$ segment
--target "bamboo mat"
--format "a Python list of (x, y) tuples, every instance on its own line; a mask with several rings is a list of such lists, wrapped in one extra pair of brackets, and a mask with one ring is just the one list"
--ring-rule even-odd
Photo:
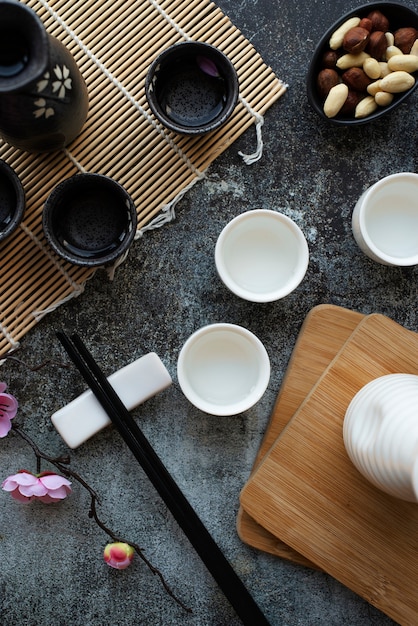
[[(172, 219), (174, 204), (204, 173), (208, 166), (250, 126), (256, 124), (259, 151), (245, 160), (249, 164), (260, 156), (261, 134), (264, 113), (286, 91), (286, 85), (278, 79), (249, 42), (222, 12), (209, 0), (69, 0), (25, 0), (26, 4), (36, 11), (50, 34), (58, 38), (72, 53), (86, 81), (89, 93), (89, 117), (79, 137), (64, 151), (40, 155), (29, 154), (13, 148), (0, 140), (0, 156), (16, 170), (24, 185), (27, 203), (26, 214), (21, 226), (0, 248), (0, 355), (18, 346), (19, 340), (45, 315), (70, 298), (80, 294), (94, 271), (62, 262), (50, 251), (43, 236), (41, 220), (43, 203), (51, 190), (58, 182), (78, 172), (95, 172), (111, 176), (124, 186), (134, 199), (138, 212), (138, 237), (147, 229), (156, 227)], [(233, 115), (224, 127), (203, 137), (187, 138), (166, 131), (153, 117), (146, 101), (144, 83), (148, 66), (163, 48), (183, 40), (201, 40), (218, 47), (231, 59), (237, 71), (240, 84), (239, 100)]]

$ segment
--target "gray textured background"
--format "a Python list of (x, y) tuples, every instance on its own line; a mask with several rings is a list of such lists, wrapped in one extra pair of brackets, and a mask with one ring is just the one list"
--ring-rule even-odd
[[(368, 313), (379, 312), (416, 331), (417, 270), (380, 267), (361, 254), (352, 237), (350, 223), (354, 203), (365, 188), (383, 176), (400, 171), (417, 171), (417, 94), (388, 118), (356, 129), (334, 128), (318, 119), (307, 104), (305, 88), (306, 69), (318, 38), (337, 18), (360, 3), (342, 1), (219, 0), (218, 4), (280, 77), (289, 84), (289, 91), (268, 111), (263, 129), (265, 146), (262, 160), (248, 168), (237, 154), (255, 150), (255, 129), (250, 129), (210, 168), (207, 179), (197, 184), (177, 206), (175, 222), (138, 240), (111, 284), (101, 271), (88, 284), (84, 294), (43, 319), (24, 339), (16, 356), (33, 366), (49, 359), (67, 360), (55, 336), (56, 329), (78, 330), (108, 374), (149, 351), (156, 351), (174, 378), (174, 385), (133, 413), (141, 427), (273, 625), (301, 626), (354, 624), (389, 626), (392, 621), (326, 574), (306, 569), (249, 548), (238, 539), (235, 526), (240, 490), (248, 477), (303, 320), (313, 306), (326, 302)], [(101, 517), (112, 529), (141, 545), (154, 565), (159, 567), (174, 590), (194, 611), (190, 616), (178, 607), (139, 560), (123, 573), (105, 567), (100, 557), (107, 537), (88, 517), (88, 496), (76, 486), (71, 498), (56, 506), (20, 505), (0, 491), (0, 622), (5, 626), (148, 625), (232, 626), (240, 622), (118, 435), (110, 428), (72, 453), (72, 464), (102, 496)], [(230, 294), (217, 277), (213, 260), (214, 245), (221, 229), (234, 215), (257, 206), (282, 211), (298, 223), (308, 239), (311, 257), (307, 276), (297, 290), (282, 301), (265, 305), (246, 303)], [(267, 348), (272, 364), (272, 377), (265, 396), (255, 407), (239, 417), (209, 417), (188, 404), (176, 381), (176, 361), (184, 340), (197, 328), (220, 320), (240, 324), (257, 334)], [(84, 390), (84, 384), (75, 368), (64, 369), (51, 364), (36, 372), (9, 360), (2, 366), (0, 375), (20, 401), (19, 422), (46, 452), (56, 456), (67, 449), (50, 422), (50, 414)], [(0, 441), (2, 478), (22, 468), (35, 471), (34, 458), (28, 446), (13, 436)], [(418, 10), (417, 1), (405, 4)]]

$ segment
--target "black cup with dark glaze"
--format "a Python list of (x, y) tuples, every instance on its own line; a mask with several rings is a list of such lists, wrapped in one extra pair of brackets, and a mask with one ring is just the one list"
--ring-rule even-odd
[(0, 242), (9, 237), (17, 228), (23, 217), (25, 209), (25, 193), (21, 182), (18, 176), (11, 166), (4, 161), (0, 159)]
[(43, 227), (45, 236), (52, 249), (64, 260), (76, 265), (90, 267), (111, 266), (128, 251), (136, 232), (137, 214), (134, 202), (123, 186), (105, 175), (85, 173), (76, 175), (63, 181), (55, 187), (46, 200), (43, 211)]
[(238, 78), (234, 66), (225, 54), (211, 45), (201, 42), (182, 42), (166, 49), (153, 61), (147, 74), (145, 87), (147, 99), (152, 112), (165, 127), (177, 133), (187, 135), (198, 135), (215, 130), (226, 122), (235, 108), (239, 92)]

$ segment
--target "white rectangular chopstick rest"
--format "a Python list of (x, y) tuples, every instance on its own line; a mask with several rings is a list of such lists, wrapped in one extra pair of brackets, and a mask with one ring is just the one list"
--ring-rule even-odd
[[(131, 410), (167, 387), (172, 383), (171, 376), (156, 353), (148, 353), (130, 364), (122, 368), (108, 377), (110, 383), (128, 410)], [(91, 390), (87, 390), (74, 400), (54, 413), (51, 418), (53, 424), (60, 435), (70, 448), (75, 449), (112, 422)]]

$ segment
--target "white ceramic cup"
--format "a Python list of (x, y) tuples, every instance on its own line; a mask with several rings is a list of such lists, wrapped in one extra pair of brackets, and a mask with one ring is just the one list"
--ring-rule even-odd
[(309, 260), (309, 252), (307, 242), (299, 226), (287, 216), (272, 210), (254, 209), (239, 215), (230, 221), (222, 231), (218, 238), (215, 249), (215, 262), (218, 273), (224, 284), (236, 295), (246, 300), (254, 302), (271, 302), (285, 297), (299, 285), (305, 275)]
[(352, 215), (352, 228), (354, 237), (361, 250), (373, 260), (384, 265), (399, 266), (413, 266), (418, 264), (418, 174), (404, 172), (388, 176), (380, 180), (365, 191), (357, 202)]
[(266, 349), (260, 340), (248, 330), (240, 326), (226, 323), (218, 323), (202, 327), (189, 337), (180, 351), (177, 366), (178, 381), (184, 394), (193, 405), (208, 414), (222, 416), (239, 414), (253, 406), (264, 394), (270, 379), (270, 362)]
[(369, 382), (358, 391), (349, 404), (344, 418), (343, 429), (343, 439), (349, 457), (360, 473), (375, 486), (389, 494), (407, 501), (418, 503), (418, 423), (416, 415), (416, 409), (418, 401), (418, 376), (412, 374), (396, 373), (381, 376)]

